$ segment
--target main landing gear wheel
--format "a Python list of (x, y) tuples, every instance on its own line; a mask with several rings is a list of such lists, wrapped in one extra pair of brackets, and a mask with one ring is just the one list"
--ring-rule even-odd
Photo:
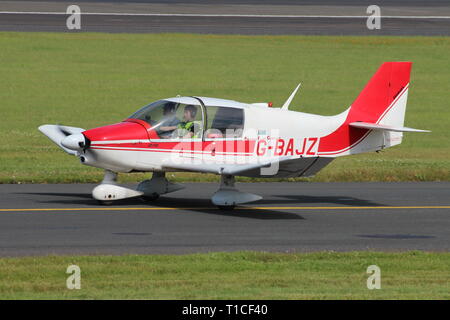
[(259, 200), (263, 197), (254, 194), (242, 192), (235, 188), (235, 180), (234, 176), (230, 175), (221, 175), (221, 180), (219, 188), (216, 192), (211, 199), (212, 203), (217, 206), (221, 210), (233, 210), (236, 205)]
[(184, 188), (183, 186), (172, 182), (168, 181), (165, 176), (165, 172), (154, 172), (151, 179), (142, 181), (137, 187), (137, 191), (142, 192), (140, 199), (145, 202), (151, 202), (157, 200), (160, 196), (160, 195), (168, 193), (177, 191)]
[(225, 206), (221, 205), (216, 206), (218, 207), (218, 209), (225, 211), (231, 211), (235, 209), (235, 205), (233, 205)]
[(160, 196), (159, 194), (155, 193), (154, 193), (150, 195), (145, 195), (140, 197), (140, 199), (144, 202), (152, 202), (157, 200)]

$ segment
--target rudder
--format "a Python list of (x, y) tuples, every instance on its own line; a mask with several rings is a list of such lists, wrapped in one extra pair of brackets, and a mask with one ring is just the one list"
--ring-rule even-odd
[(319, 153), (324, 156), (334, 156), (378, 150), (381, 148), (388, 147), (401, 143), (402, 137), (402, 133), (371, 134), (368, 140), (366, 138), (371, 130), (352, 127), (348, 124), (356, 122), (362, 122), (385, 125), (396, 126), (403, 126), (405, 114), (407, 98), (412, 62), (385, 62), (379, 68), (369, 81), (349, 108), (347, 116), (343, 124), (334, 132), (320, 139)]
[[(406, 99), (412, 64), (411, 62), (384, 62), (352, 104), (350, 110), (348, 122), (359, 121), (384, 124), (388, 125), (403, 126), (406, 106)], [(391, 111), (397, 115), (393, 117), (386, 118), (386, 115), (391, 113)], [(398, 103), (401, 98), (402, 103)]]

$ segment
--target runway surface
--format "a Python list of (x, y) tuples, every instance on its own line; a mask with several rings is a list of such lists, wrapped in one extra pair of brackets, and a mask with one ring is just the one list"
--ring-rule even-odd
[(268, 183), (238, 184), (239, 189), (264, 196), (263, 200), (229, 211), (222, 211), (212, 206), (209, 199), (218, 186), (210, 183), (186, 184), (187, 188), (160, 198), (157, 202), (146, 204), (137, 199), (130, 199), (109, 207), (99, 205), (91, 198), (90, 193), (94, 185), (79, 184), (63, 185), (0, 185), (0, 256), (13, 256), (59, 254), (116, 254), (185, 253), (219, 251), (255, 250), (287, 252), (370, 250), (384, 250), (388, 251), (411, 250), (448, 251), (450, 246), (450, 183), (425, 183)]
[(81, 9), (81, 30), (68, 30), (66, 26), (67, 15), (66, 10), (71, 1), (0, 1), (0, 31), (90, 32), (131, 33), (159, 33), (170, 32), (212, 34), (275, 35), (405, 35), (446, 36), (450, 35), (450, 2), (437, 0), (426, 2), (412, 0), (398, 1), (382, 1), (377, 3), (381, 10), (381, 30), (369, 30), (366, 24), (368, 15), (366, 11), (371, 2), (351, 0), (342, 2), (332, 1), (280, 1), (272, 0), (262, 1), (246, 0), (208, 2), (200, 0), (188, 1), (105, 1), (92, 0), (77, 2)]

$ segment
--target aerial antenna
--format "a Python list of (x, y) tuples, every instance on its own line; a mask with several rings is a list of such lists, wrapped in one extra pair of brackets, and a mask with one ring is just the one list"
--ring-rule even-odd
[(288, 110), (289, 106), (291, 103), (297, 92), (301, 85), (301, 83), (298, 84), (298, 85), (287, 100), (286, 101), (281, 108), (281, 109), (286, 110)]

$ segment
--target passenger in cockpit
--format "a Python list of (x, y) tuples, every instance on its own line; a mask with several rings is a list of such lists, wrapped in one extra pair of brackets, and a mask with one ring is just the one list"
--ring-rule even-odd
[(158, 134), (161, 138), (165, 139), (173, 137), (172, 136), (173, 131), (177, 129), (180, 122), (180, 121), (176, 116), (176, 103), (172, 102), (168, 102), (170, 103), (165, 104), (163, 108), (163, 118), (161, 123), (158, 129)]

